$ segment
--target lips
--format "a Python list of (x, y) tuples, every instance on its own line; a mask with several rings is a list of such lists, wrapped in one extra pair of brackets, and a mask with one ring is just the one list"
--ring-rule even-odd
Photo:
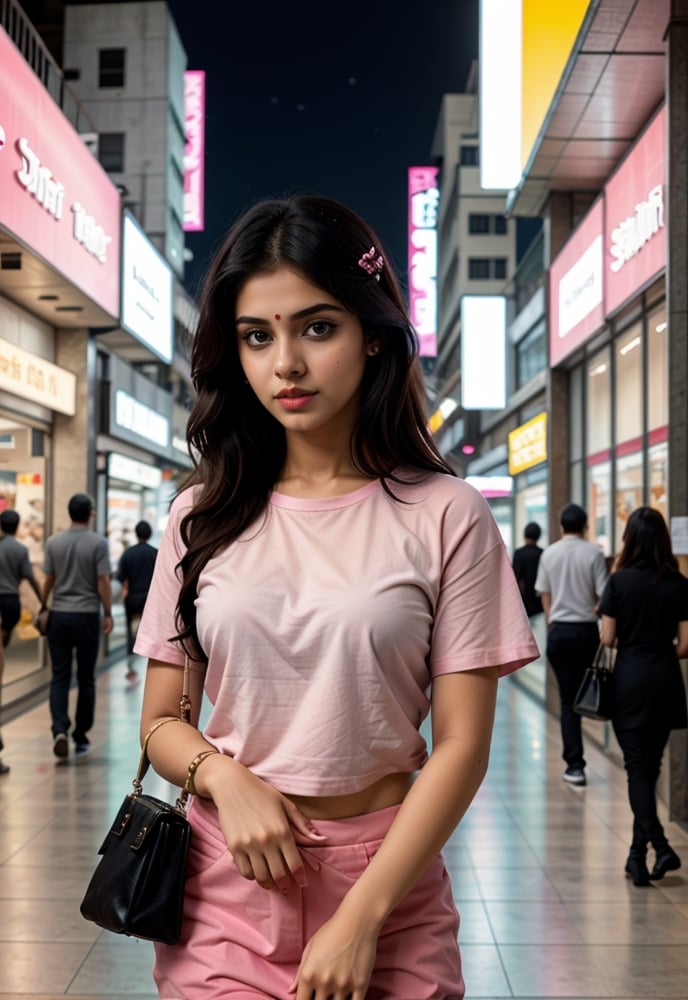
[(314, 392), (298, 388), (285, 388), (275, 395), (277, 399), (289, 398), (293, 399), (315, 395)]

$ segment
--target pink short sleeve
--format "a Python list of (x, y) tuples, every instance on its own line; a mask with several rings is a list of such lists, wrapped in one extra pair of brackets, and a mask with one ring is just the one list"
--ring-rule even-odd
[(443, 534), (442, 550), (445, 554), (440, 589), (432, 632), (430, 666), (432, 676), (490, 666), (500, 666), (500, 677), (539, 657), (539, 653), (507, 553), (492, 512), (486, 502), (475, 490), (469, 504), (464, 492), (461, 502), (447, 504), (442, 526)]

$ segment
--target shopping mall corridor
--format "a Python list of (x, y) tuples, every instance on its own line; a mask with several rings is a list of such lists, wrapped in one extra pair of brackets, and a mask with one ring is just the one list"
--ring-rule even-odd
[[(630, 824), (623, 770), (588, 744), (589, 787), (576, 789), (563, 783), (557, 722), (515, 681), (501, 681), (496, 728), (488, 777), (469, 813), (445, 850), (462, 919), (461, 938), (468, 998), (644, 998), (688, 998), (688, 832), (669, 824), (670, 840), (684, 857), (685, 867), (648, 888), (635, 888), (623, 875)], [(91, 755), (60, 767), (52, 758), (47, 705), (43, 703), (3, 725), (9, 774), (0, 780), (0, 997), (54, 1000), (65, 995), (80, 1000), (152, 1000), (151, 944), (106, 933), (81, 918), (78, 906), (106, 827), (130, 785), (137, 759), (137, 726), (142, 687), (126, 684), (124, 663), (117, 663), (99, 676), (97, 718)], [(171, 791), (158, 779), (147, 780), (146, 790), (165, 796)]]

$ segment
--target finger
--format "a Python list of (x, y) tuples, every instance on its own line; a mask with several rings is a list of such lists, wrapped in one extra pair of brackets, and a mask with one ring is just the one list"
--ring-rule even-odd
[(251, 862), (248, 856), (243, 852), (235, 852), (233, 856), (236, 867), (242, 877), (249, 880), (254, 880), (255, 876)]
[(294, 803), (287, 799), (284, 799), (285, 808), (291, 825), (303, 835), (314, 840), (325, 840), (325, 836), (319, 833), (311, 820), (302, 813)]
[(293, 841), (284, 846), (283, 850), (283, 854), (285, 866), (290, 875), (299, 887), (303, 888), (307, 886), (308, 882), (303, 858), (295, 843)]
[(255, 855), (250, 855), (251, 866), (257, 883), (263, 888), (269, 890), (278, 889), (274, 880), (266, 858), (261, 854)]

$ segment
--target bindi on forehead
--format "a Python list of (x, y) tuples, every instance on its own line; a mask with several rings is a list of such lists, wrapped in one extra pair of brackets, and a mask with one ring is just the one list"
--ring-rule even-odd
[(274, 316), (275, 320), (279, 321), (281, 318), (281, 314), (276, 313)]

